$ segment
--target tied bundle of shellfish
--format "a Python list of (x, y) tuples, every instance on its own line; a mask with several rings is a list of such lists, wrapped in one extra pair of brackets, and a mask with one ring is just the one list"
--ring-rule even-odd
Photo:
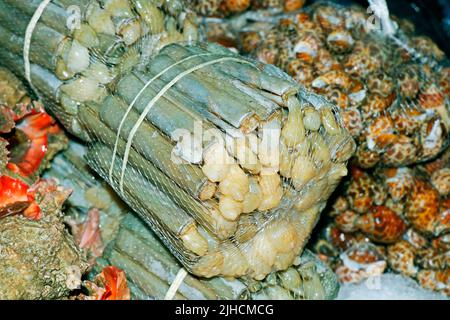
[[(101, 100), (107, 93), (106, 87), (119, 74), (123, 73), (132, 65), (136, 63), (139, 39), (147, 38), (145, 54), (149, 56), (167, 43), (196, 41), (197, 29), (194, 14), (183, 11), (184, 5), (181, 0), (162, 1), (122, 0), (61, 0), (47, 1), (47, 5), (41, 11), (42, 0), (25, 1), (11, 0), (1, 0), (0, 5), (0, 41), (3, 46), (1, 56), (4, 65), (23, 75), (39, 90), (39, 95), (53, 105), (52, 111), (70, 132), (87, 137), (81, 129), (77, 119), (78, 107), (77, 102)], [(30, 70), (26, 75), (24, 60), (31, 61)], [(34, 23), (30, 23), (33, 16), (40, 18)], [(36, 12), (42, 12), (41, 16), (35, 16)]]
[[(9, 13), (0, 16), (0, 25), (12, 35), (1, 37), (0, 61), (28, 79), (39, 95), (50, 102), (48, 106), (72, 133), (89, 142), (88, 162), (151, 227), (186, 269), (200, 276), (211, 277), (217, 275), (262, 279), (270, 272), (288, 268), (300, 253), (328, 198), (346, 171), (346, 162), (353, 154), (354, 142), (341, 123), (338, 110), (331, 104), (315, 94), (306, 92), (292, 79), (275, 67), (241, 57), (220, 46), (204, 44), (166, 44), (172, 41), (196, 39), (194, 17), (188, 13), (183, 13), (177, 1), (160, 3), (121, 0), (89, 1), (79, 0), (82, 30), (91, 30), (99, 42), (86, 47), (88, 59), (79, 58), (77, 34), (56, 28), (49, 17), (61, 11), (61, 1), (50, 3), (37, 23), (31, 37), (29, 75), (20, 54), (29, 15), (35, 10), (39, 0), (24, 4), (20, 1), (1, 0), (0, 9)], [(119, 31), (123, 23), (134, 21), (141, 27), (134, 41), (127, 41)], [(56, 32), (72, 44), (71, 49), (60, 57), (56, 37), (49, 37)], [(62, 59), (68, 67), (76, 62), (73, 76), (65, 77), (57, 71), (57, 63)], [(151, 26), (162, 15), (163, 19), (156, 29)], [(20, 18), (19, 28), (14, 22)], [(87, 62), (81, 69), (80, 61)]]
[[(333, 266), (341, 281), (346, 282), (357, 282), (367, 277), (376, 275), (385, 271), (388, 267), (392, 270), (414, 278), (426, 288), (442, 292), (449, 295), (449, 265), (450, 259), (449, 233), (450, 229), (449, 216), (449, 197), (450, 191), (449, 150), (433, 162), (411, 168), (403, 167), (377, 169), (373, 175), (353, 167), (351, 181), (347, 182), (343, 192), (335, 201), (329, 213), (332, 221), (321, 231), (322, 237), (314, 245), (316, 251)], [(360, 264), (360, 268), (354, 268), (355, 262)], [(368, 273), (368, 268), (373, 273)]]
[(206, 22), (206, 34), (208, 38), (236, 48), (264, 62), (274, 64), (287, 72), (302, 85), (322, 95), (341, 108), (345, 125), (359, 145), (354, 159), (362, 168), (370, 168), (379, 164), (389, 166), (402, 166), (432, 159), (448, 146), (450, 121), (449, 112), (449, 69), (445, 55), (430, 38), (414, 34), (414, 26), (408, 21), (395, 18), (388, 19), (395, 33), (385, 35), (384, 26), (375, 15), (368, 14), (365, 9), (357, 6), (342, 7), (333, 3), (322, 2), (305, 8), (299, 12), (288, 14), (261, 16), (245, 14), (239, 19)]
[[(92, 273), (95, 274), (106, 265), (113, 265), (120, 268), (125, 272), (132, 299), (158, 299), (167, 298), (167, 294), (182, 266), (156, 236), (154, 232), (125, 205), (103, 181), (92, 178), (92, 172), (83, 161), (83, 155), (87, 152), (86, 148), (72, 141), (68, 149), (57, 156), (46, 176), (57, 178), (64, 186), (74, 190), (72, 196), (66, 203), (66, 219), (78, 221), (88, 219), (94, 207), (102, 222), (100, 232), (102, 241), (106, 248), (102, 256), (98, 258)], [(305, 250), (294, 262), (294, 266), (284, 271), (272, 273), (262, 281), (216, 277), (206, 280), (188, 274), (175, 293), (173, 299), (322, 299), (333, 299), (337, 294), (339, 287), (336, 277), (330, 268), (309, 251)]]
[[(270, 273), (262, 282), (249, 279), (234, 279), (219, 277), (203, 280), (191, 275), (186, 277), (173, 298), (178, 299), (250, 299), (254, 300), (263, 299), (279, 300), (306, 299), (335, 299), (339, 286), (335, 275), (329, 267), (306, 248), (303, 253), (295, 259), (293, 265), (286, 270)], [(108, 263), (119, 267), (125, 271), (129, 280), (129, 285), (134, 299), (164, 299), (170, 286), (181, 267), (169, 252), (160, 243), (154, 234), (145, 224), (134, 216), (130, 214), (125, 217), (113, 245), (109, 246), (99, 266)], [(164, 268), (153, 268), (157, 262)]]

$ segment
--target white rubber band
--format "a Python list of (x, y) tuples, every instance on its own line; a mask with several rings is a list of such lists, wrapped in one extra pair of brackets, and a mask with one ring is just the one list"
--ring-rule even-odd
[(391, 19), (390, 18), (389, 10), (387, 4), (386, 0), (368, 0), (369, 3), (371, 8), (374, 12), (375, 15), (380, 19), (381, 23), (382, 30), (381, 30), (384, 35), (394, 35), (396, 31)]
[(37, 93), (37, 91), (34, 87), (32, 83), (31, 76), (31, 69), (30, 65), (29, 54), (32, 36), (38, 22), (43, 13), (48, 5), (52, 0), (43, 0), (40, 4), (35, 12), (32, 17), (26, 29), (24, 41), (23, 54), (24, 65), (25, 73), (25, 77), (29, 84), (32, 89)]
[(172, 300), (178, 290), (188, 273), (187, 272), (184, 268), (181, 268), (178, 272), (174, 280), (170, 286), (164, 298), (164, 300)]
[(133, 139), (138, 129), (145, 119), (147, 115), (151, 109), (160, 98), (173, 86), (180, 80), (184, 77), (198, 70), (207, 66), (227, 61), (234, 61), (248, 64), (253, 66), (253, 63), (239, 58), (227, 56), (221, 58), (202, 63), (183, 72), (179, 74), (161, 89), (155, 97), (148, 103), (146, 107), (143, 111), (136, 123), (130, 132), (127, 138), (127, 142), (123, 158), (121, 173), (119, 184), (121, 192), (123, 193), (123, 182), (126, 168)]
[(180, 64), (189, 60), (197, 57), (215, 55), (211, 53), (206, 53), (204, 54), (199, 54), (187, 57), (167, 67), (160, 72), (148, 81), (144, 86), (138, 93), (131, 103), (128, 107), (119, 125), (116, 136), (116, 140), (114, 146), (109, 173), (109, 178), (112, 182), (114, 165), (121, 131), (125, 121), (128, 115), (131, 111), (134, 105), (138, 99), (151, 83), (155, 80), (174, 67)]

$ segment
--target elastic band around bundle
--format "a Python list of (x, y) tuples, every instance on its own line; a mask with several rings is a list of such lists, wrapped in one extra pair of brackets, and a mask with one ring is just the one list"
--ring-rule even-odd
[(133, 139), (138, 129), (145, 119), (150, 110), (161, 97), (180, 80), (186, 76), (200, 69), (210, 65), (216, 64), (227, 61), (233, 61), (248, 64), (254, 67), (254, 64), (246, 60), (232, 56), (224, 56), (224, 57), (206, 62), (203, 63), (189, 69), (179, 74), (161, 89), (155, 97), (148, 103), (146, 107), (143, 111), (136, 123), (128, 135), (126, 147), (124, 153), (120, 179), (119, 184), (121, 192), (123, 193), (123, 184), (125, 172)]
[(174, 280), (170, 286), (164, 298), (164, 300), (172, 300), (188, 273), (187, 272), (184, 268), (181, 268), (178, 272)]
[(31, 76), (31, 70), (29, 56), (31, 41), (34, 30), (35, 29), (40, 18), (48, 5), (52, 0), (43, 0), (38, 7), (32, 17), (26, 29), (24, 41), (23, 54), (25, 77), (29, 84), (32, 89), (37, 93), (37, 91), (34, 87), (32, 83)]
[[(138, 93), (128, 107), (119, 125), (116, 136), (109, 172), (109, 177), (110, 181), (112, 181), (114, 165), (119, 142), (120, 138), (120, 134), (123, 126), (126, 120), (134, 105), (143, 92), (147, 89), (150, 84), (157, 79), (174, 67), (182, 63), (194, 58), (204, 56), (210, 56), (215, 54), (209, 53), (203, 54), (198, 54), (191, 56), (185, 58), (167, 67), (160, 72), (148, 81), (144, 86)], [(121, 189), (122, 191), (122, 186)]]

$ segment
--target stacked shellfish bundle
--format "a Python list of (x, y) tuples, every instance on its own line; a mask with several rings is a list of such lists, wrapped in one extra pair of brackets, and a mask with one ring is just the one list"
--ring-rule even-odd
[[(334, 299), (337, 295), (339, 286), (336, 276), (330, 268), (307, 249), (300, 256), (296, 257), (292, 266), (285, 270), (271, 273), (262, 281), (217, 277), (209, 279), (203, 279), (190, 275), (186, 277), (173, 299), (249, 299), (253, 300), (266, 299), (282, 300), (303, 299)], [(181, 267), (174, 257), (161, 244), (145, 223), (130, 214), (122, 222), (119, 232), (114, 241), (107, 249), (102, 260), (98, 263), (97, 268), (101, 268), (105, 264), (112, 264), (126, 271), (129, 284), (134, 299), (162, 299), (166, 297), (170, 285)], [(155, 263), (159, 263), (164, 268), (154, 268)]]
[(225, 43), (265, 62), (275, 64), (286, 71), (304, 86), (326, 97), (341, 108), (344, 124), (357, 142), (357, 150), (350, 179), (342, 188), (329, 213), (331, 222), (321, 233), (321, 238), (314, 246), (315, 250), (332, 265), (342, 282), (356, 282), (389, 269), (417, 279), (424, 287), (449, 294), (448, 240), (448, 150), (449, 108), (449, 71), (444, 53), (427, 37), (415, 35), (414, 26), (408, 21), (393, 17), (391, 22), (396, 32), (392, 35), (386, 35), (374, 29), (366, 10), (356, 6), (341, 7), (331, 3), (319, 3), (292, 14), (274, 16), (252, 13), (230, 21), (206, 20), (207, 35), (211, 40), (229, 38)]
[[(144, 217), (189, 270), (196, 274), (208, 277), (219, 275), (236, 277), (248, 275), (256, 279), (263, 279), (269, 272), (287, 268), (304, 245), (327, 199), (346, 172), (346, 160), (353, 154), (353, 141), (347, 132), (341, 128), (332, 106), (316, 96), (297, 97), (298, 92), (294, 83), (249, 67), (238, 57), (219, 47), (184, 47), (173, 45), (165, 48), (152, 61), (146, 72), (134, 72), (122, 78), (117, 85), (115, 95), (107, 97), (100, 106), (89, 106), (80, 115), (81, 122), (98, 142), (93, 144), (87, 157), (89, 162), (125, 199), (130, 206)], [(215, 60), (199, 60), (199, 55), (212, 56), (235, 63), (206, 69), (183, 78), (165, 93), (168, 84), (185, 70), (191, 70)], [(152, 77), (162, 72), (161, 82), (145, 89), (138, 77)], [(147, 112), (157, 92), (164, 93), (164, 97)], [(174, 61), (188, 61), (177, 70), (163, 71), (172, 68)], [(257, 92), (258, 85), (267, 85), (269, 96)], [(220, 92), (215, 83), (218, 79), (222, 88), (233, 94)], [(134, 109), (126, 107), (138, 96)], [(138, 97), (142, 88), (151, 94)]]
[[(1, 0), (0, 5), (1, 47), (1, 63), (27, 79), (49, 108), (73, 134), (89, 143), (88, 162), (147, 223), (186, 269), (199, 276), (210, 277), (218, 275), (233, 277), (247, 276), (260, 281), (273, 271), (285, 269), (292, 265), (304, 246), (328, 198), (347, 171), (346, 162), (354, 152), (354, 142), (342, 125), (338, 110), (330, 103), (313, 93), (308, 93), (278, 68), (241, 57), (222, 47), (206, 44), (168, 44), (174, 42), (191, 42), (197, 38), (194, 14), (185, 11), (181, 1), (76, 0), (75, 5), (79, 10), (79, 25), (71, 29), (65, 24), (71, 17), (66, 9), (75, 1), (57, 0), (42, 7), (40, 1)], [(42, 13), (39, 19), (31, 19), (40, 8)], [(22, 47), (29, 48), (29, 55), (25, 54), (22, 58)]]
[[(52, 111), (65, 126), (70, 131), (76, 135), (86, 137), (77, 120), (78, 104), (85, 101), (100, 101), (107, 93), (106, 87), (117, 75), (127, 71), (138, 60), (143, 51), (147, 58), (167, 43), (196, 41), (197, 29), (194, 14), (183, 11), (184, 5), (180, 0), (165, 1), (163, 8), (162, 1), (120, 0), (93, 1), (83, 0), (60, 0), (48, 2), (35, 24), (30, 23), (35, 13), (40, 11), (43, 1), (36, 0), (30, 1), (1, 0), (0, 5), (0, 34), (2, 47), (1, 56), (3, 64), (18, 74), (23, 75), (34, 86), (40, 97), (45, 98), (47, 103), (52, 105)], [(25, 74), (24, 60), (31, 62), (29, 73)], [(143, 38), (147, 39), (145, 49), (138, 40)]]
[[(83, 161), (83, 156), (87, 152), (86, 148), (75, 142), (71, 142), (68, 149), (57, 156), (53, 162), (50, 170), (46, 172), (46, 176), (58, 179), (65, 187), (73, 190), (73, 194), (66, 203), (66, 220), (87, 223), (93, 207), (98, 212), (101, 222), (100, 232), (102, 243), (106, 248), (101, 256), (97, 258), (94, 266), (88, 277), (99, 272), (107, 265), (112, 265), (121, 269), (125, 272), (132, 299), (165, 299), (170, 287), (182, 266), (158, 238), (148, 225), (131, 212), (129, 208), (115, 195), (113, 190), (102, 181), (92, 178), (92, 172)], [(336, 296), (339, 287), (336, 276), (328, 266), (308, 250), (306, 250), (294, 260), (294, 265), (286, 270), (272, 273), (263, 281), (217, 277), (210, 279), (199, 278), (193, 275), (187, 275), (172, 299), (257, 299), (261, 298), (272, 299), (331, 299)]]

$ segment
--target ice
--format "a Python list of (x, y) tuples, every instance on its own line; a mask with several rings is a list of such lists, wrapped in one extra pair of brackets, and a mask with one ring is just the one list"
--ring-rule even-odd
[(423, 288), (412, 279), (396, 274), (383, 274), (383, 275), (369, 279), (358, 284), (342, 284), (337, 299), (340, 300), (442, 300), (449, 299), (445, 295), (434, 292)]

